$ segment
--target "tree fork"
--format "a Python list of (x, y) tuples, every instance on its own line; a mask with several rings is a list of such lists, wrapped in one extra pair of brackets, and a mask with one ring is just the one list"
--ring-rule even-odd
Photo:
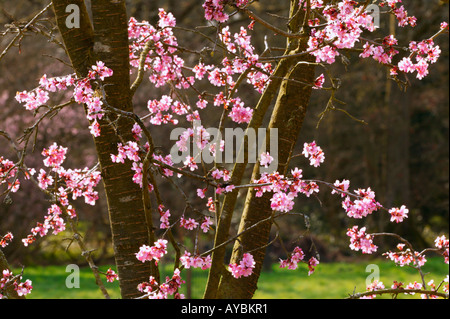
[[(87, 9), (83, 0), (54, 0), (53, 3), (57, 24), (73, 67), (78, 76), (83, 77), (87, 75), (89, 67), (97, 61), (102, 61), (113, 70), (113, 76), (105, 79), (104, 86), (108, 104), (118, 109), (130, 112), (133, 108), (131, 98), (129, 72), (128, 37), (127, 26), (128, 20), (124, 0), (117, 1), (97, 0), (92, 2), (91, 7), (93, 19), (92, 24), (89, 18)], [(113, 164), (109, 155), (117, 153), (117, 144), (121, 142), (119, 135), (125, 140), (132, 140), (131, 128), (133, 122), (124, 118), (117, 121), (116, 131), (106, 119), (99, 120), (101, 135), (94, 140), (99, 160), (107, 199), (113, 245), (122, 298), (134, 298), (140, 295), (137, 285), (143, 281), (147, 281), (152, 272), (150, 263), (143, 263), (137, 260), (135, 256), (141, 245), (148, 244), (148, 232), (142, 199), (142, 191), (139, 186), (132, 181), (133, 172), (129, 164)], [(66, 25), (66, 19), (69, 14), (65, 10), (70, 3), (78, 6), (80, 10), (80, 28), (69, 29)]]
[[(299, 58), (292, 58), (295, 62), (284, 78), (279, 91), (269, 126), (269, 131), (274, 128), (278, 129), (278, 171), (281, 175), (286, 173), (291, 155), (297, 141), (304, 119), (312, 90), (312, 86), (298, 83), (312, 83), (314, 79), (315, 67), (311, 64), (314, 60), (313, 56), (307, 55)], [(265, 247), (269, 240), (271, 226), (270, 217), (272, 213), (270, 206), (271, 193), (266, 193), (261, 197), (255, 197), (256, 191), (252, 187), (248, 191), (238, 233), (264, 219), (268, 219), (268, 221), (241, 235), (235, 243), (230, 263), (238, 263), (241, 258), (243, 252), (251, 251), (256, 264), (252, 276), (234, 279), (229, 272), (225, 272), (220, 282), (216, 298), (231, 298), (248, 299), (252, 297), (257, 288), (257, 284), (265, 255)], [(299, 14), (298, 1), (291, 1), (290, 17), (292, 17), (289, 26), (292, 32), (300, 32), (300, 29), (305, 27), (304, 20), (309, 17), (303, 13)], [(288, 55), (297, 54), (306, 50), (306, 38), (299, 39), (288, 39), (287, 48)], [(252, 180), (259, 178), (260, 164), (256, 162), (252, 175)]]

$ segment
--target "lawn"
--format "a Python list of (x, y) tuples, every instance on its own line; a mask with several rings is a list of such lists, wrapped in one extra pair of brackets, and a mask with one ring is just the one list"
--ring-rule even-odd
[[(389, 288), (394, 280), (401, 281), (406, 284), (415, 281), (420, 282), (420, 277), (414, 269), (396, 266), (392, 263), (382, 260), (368, 262), (341, 263), (324, 263), (319, 265), (313, 275), (307, 276), (308, 271), (306, 266), (302, 264), (300, 268), (296, 270), (279, 269), (277, 265), (273, 265), (272, 270), (263, 272), (260, 278), (257, 291), (254, 297), (260, 299), (338, 299), (347, 297), (350, 292), (364, 292), (366, 279), (370, 275), (375, 275), (373, 271), (366, 272), (366, 267), (370, 264), (379, 266), (379, 279)], [(104, 298), (94, 281), (90, 268), (80, 268), (80, 288), (66, 288), (66, 279), (71, 273), (66, 271), (66, 266), (49, 266), (47, 267), (27, 267), (24, 272), (24, 278), (32, 280), (34, 289), (29, 296), (30, 299), (87, 299)], [(448, 265), (444, 264), (441, 258), (430, 258), (424, 268), (425, 278), (427, 282), (433, 278), (437, 285), (449, 272)], [(201, 298), (206, 280), (207, 273), (203, 271), (192, 270), (192, 298)], [(112, 298), (119, 298), (120, 294), (117, 282), (105, 284)], [(166, 267), (163, 276), (169, 275), (170, 269)], [(104, 266), (99, 269), (104, 272), (110, 267)], [(186, 284), (184, 286), (182, 293), (186, 293)], [(182, 278), (186, 278), (185, 271)]]

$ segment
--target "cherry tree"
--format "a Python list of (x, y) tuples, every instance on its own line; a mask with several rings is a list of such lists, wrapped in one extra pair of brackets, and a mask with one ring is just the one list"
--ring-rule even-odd
[[(101, 276), (109, 282), (119, 280), (122, 298), (184, 298), (178, 291), (183, 284), (183, 270), (197, 267), (209, 272), (204, 298), (251, 298), (256, 290), (267, 246), (278, 240), (284, 248), (277, 219), (300, 215), (308, 225), (308, 216), (295, 210), (293, 206), (299, 197), (313, 198), (317, 193), (328, 191), (335, 195), (350, 219), (362, 220), (371, 214), (389, 214), (391, 223), (400, 223), (408, 217), (409, 210), (406, 206), (386, 207), (377, 201), (375, 193), (370, 187), (353, 189), (349, 180), (324, 181), (305, 175), (302, 168), (289, 165), (294, 157), (304, 156), (314, 168), (327, 164), (326, 152), (314, 141), (301, 141), (304, 150), (296, 155), (295, 149), (312, 93), (316, 90), (329, 91), (329, 99), (322, 117), (332, 110), (346, 111), (336, 106), (339, 81), (331, 66), (352, 53), (358, 59), (371, 59), (376, 67), (388, 68), (393, 82), (407, 87), (409, 75), (421, 80), (428, 75), (441, 52), (434, 39), (449, 32), (445, 21), (428, 38), (400, 44), (393, 34), (380, 35), (368, 8), (375, 2), (383, 12), (395, 16), (399, 28), (414, 28), (420, 21), (409, 15), (401, 0), (362, 1), (290, 0), (285, 25), (275, 25), (258, 16), (252, 8), (254, 1), (205, 0), (202, 4), (204, 22), (212, 32), (177, 27), (176, 16), (159, 8), (157, 24), (128, 17), (124, 1), (92, 0), (90, 13), (83, 0), (54, 0), (28, 23), (27, 27), (19, 30), (2, 57), (45, 11), (53, 9), (57, 28), (74, 73), (63, 75), (42, 75), (35, 88), (19, 88), (15, 100), (37, 118), (18, 142), (5, 131), (0, 132), (17, 153), (16, 160), (0, 156), (0, 183), (3, 197), (18, 190), (26, 179), (47, 196), (49, 204), (45, 217), (36, 223), (26, 238), (20, 239), (26, 247), (43, 237), (69, 229), (94, 273), (98, 285), (105, 297), (110, 298)], [(438, 252), (448, 265), (448, 239), (444, 236), (436, 237), (435, 246), (418, 252), (407, 239), (395, 233), (371, 232), (365, 227), (355, 226), (342, 230), (349, 238), (349, 248), (367, 255), (377, 252), (376, 238), (384, 236), (392, 237), (399, 242), (394, 251), (384, 252), (385, 257), (402, 266), (409, 265), (419, 270), (420, 282), (408, 283), (395, 282), (390, 288), (379, 282), (374, 282), (363, 292), (350, 296), (357, 298), (372, 298), (379, 294), (420, 293), (425, 298), (448, 297), (448, 277), (426, 282), (422, 269), (428, 252)], [(55, 141), (36, 154), (31, 154), (34, 136), (42, 121), (49, 121), (62, 109), (74, 105), (84, 110), (98, 155), (98, 164), (88, 168), (69, 168), (64, 165), (71, 150)], [(77, 226), (78, 215), (71, 202), (82, 197), (87, 205), (96, 205), (99, 196), (97, 186), (102, 181), (106, 194), (117, 270), (99, 271)], [(11, 272), (2, 253), (0, 294), (11, 297), (22, 297), (31, 291), (33, 283)], [(279, 257), (281, 268), (296, 269), (304, 262), (310, 276), (320, 264), (320, 255), (308, 257), (299, 246)], [(282, 54), (266, 41), (264, 52), (257, 52), (251, 38), (256, 24), (286, 42)], [(138, 114), (131, 100), (145, 80), (165, 94), (148, 100), (146, 114)], [(180, 46), (178, 39), (182, 36), (205, 38), (210, 45), (202, 48)], [(240, 148), (234, 149), (233, 140), (227, 139), (227, 129), (244, 127)], [(152, 133), (162, 127), (170, 127), (175, 135), (158, 142)], [(173, 277), (160, 278), (159, 264), (163, 262), (173, 262)], [(178, 241), (174, 233), (194, 234), (195, 242), (192, 248)], [(70, 15), (69, 4), (79, 9), (79, 26), (67, 26)], [(185, 207), (183, 211), (174, 211), (171, 207), (170, 196), (182, 197)], [(52, 94), (69, 92), (70, 98), (62, 104), (52, 105)], [(26, 157), (42, 156), (42, 168), (26, 166)], [(258, 97), (257, 105), (247, 105), (243, 93), (246, 89)], [(16, 237), (11, 233), (0, 234), (0, 243), (3, 248)], [(160, 190), (163, 183), (171, 184), (174, 193), (167, 196)], [(238, 215), (240, 222), (237, 232), (231, 233), (232, 221)], [(193, 180), (198, 187), (186, 189), (183, 185), (184, 180)], [(219, 114), (217, 122), (201, 121), (214, 113)], [(242, 209), (238, 204), (238, 195), (245, 192), (246, 196)], [(168, 260), (169, 245), (175, 252), (174, 260)], [(231, 152), (235, 156), (233, 161), (222, 160)], [(238, 27), (232, 21), (237, 16), (241, 17)], [(270, 238), (272, 228), (276, 230), (276, 238)], [(253, 152), (258, 160), (252, 161)], [(231, 257), (226, 256), (231, 247)]]

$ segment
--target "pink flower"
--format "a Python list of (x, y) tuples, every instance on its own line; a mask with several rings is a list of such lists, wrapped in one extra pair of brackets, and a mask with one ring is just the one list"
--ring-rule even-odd
[(0, 245), (3, 249), (4, 248), (8, 245), (8, 242), (11, 242), (13, 238), (13, 236), (11, 232), (8, 232), (7, 234), (2, 237), (0, 237)]
[(52, 185), (54, 180), (52, 176), (47, 175), (47, 172), (42, 169), (40, 169), (40, 173), (38, 176), (39, 187), (44, 190), (48, 188), (48, 186)]
[(293, 270), (297, 269), (298, 263), (304, 259), (305, 255), (301, 248), (299, 247), (295, 247), (293, 252), (289, 258), (285, 260), (280, 260), (280, 268), (287, 268), (291, 270)]
[(315, 268), (319, 263), (319, 262), (315, 257), (311, 257), (308, 262), (308, 266), (309, 270), (308, 275), (309, 276), (315, 272)]
[(101, 132), (100, 130), (100, 126), (96, 119), (95, 119), (89, 127), (90, 131), (90, 133), (95, 137), (96, 137), (100, 136)]
[(304, 147), (302, 153), (305, 157), (310, 159), (310, 165), (311, 165), (315, 167), (321, 166), (319, 164), (324, 162), (325, 156), (322, 150), (319, 146), (317, 146), (315, 141), (314, 141), (310, 143), (304, 143)]
[(188, 218), (187, 220), (183, 217), (181, 217), (180, 222), (180, 227), (182, 227), (188, 230), (192, 230), (198, 227), (199, 225), (198, 221), (197, 223), (193, 218)]
[(44, 148), (41, 154), (46, 157), (43, 162), (46, 167), (58, 168), (66, 158), (67, 148), (65, 148), (61, 146), (59, 146), (55, 143), (54, 143), (47, 149)]
[(166, 254), (167, 254), (167, 240), (159, 239), (154, 243), (154, 246), (149, 247), (151, 246), (145, 245), (141, 246), (139, 252), (135, 254), (137, 259), (143, 262), (148, 261), (155, 259), (155, 264), (157, 264), (162, 257)]
[(318, 77), (316, 78), (314, 84), (313, 89), (318, 89), (322, 88), (325, 81), (325, 78), (323, 73)]
[(239, 278), (242, 276), (247, 277), (251, 275), (256, 264), (252, 255), (248, 253), (244, 253), (243, 257), (239, 264), (233, 263), (235, 264), (230, 264), (229, 266), (231, 273), (234, 278)]
[(350, 238), (350, 249), (357, 251), (361, 250), (365, 254), (370, 254), (377, 251), (377, 246), (373, 244), (373, 235), (366, 234), (366, 228), (364, 227), (358, 230), (358, 226), (353, 226), (352, 228), (347, 230), (347, 234)]
[(265, 152), (260, 155), (260, 165), (267, 168), (273, 160), (274, 158), (271, 156), (270, 156), (269, 152)]
[(207, 188), (203, 188), (205, 189), (197, 189), (197, 196), (203, 199), (204, 197), (205, 199), (205, 193), (206, 195)]
[[(378, 281), (379, 280), (375, 280), (365, 288), (367, 289), (365, 290), (372, 292), (370, 291), (375, 291), (385, 289), (385, 287), (383, 283)], [(365, 299), (372, 299), (376, 297), (376, 295), (370, 295), (365, 297), (367, 298)]]
[(282, 192), (276, 192), (272, 197), (270, 201), (271, 201), (271, 206), (272, 210), (283, 212), (288, 212), (292, 210), (294, 205), (293, 196), (290, 194), (288, 195)]
[(162, 205), (160, 205), (158, 209), (160, 214), (160, 229), (166, 229), (170, 227), (169, 218), (171, 215), (169, 210), (164, 211), (164, 206)]
[(184, 255), (180, 257), (180, 261), (185, 268), (188, 269), (192, 267), (193, 268), (200, 268), (203, 270), (210, 269), (212, 260), (210, 255), (209, 255), (205, 257), (196, 256), (192, 257), (190, 253), (186, 251), (185, 251)]
[(210, 226), (214, 224), (210, 217), (206, 215), (200, 227), (204, 233), (206, 233), (210, 230)]
[(349, 181), (344, 179), (341, 183), (339, 180), (336, 180), (334, 184), (335, 189), (333, 189), (331, 193), (334, 194), (341, 194), (341, 197), (345, 197), (347, 195), (344, 193), (348, 192), (349, 184), (350, 183)]
[(391, 217), (390, 221), (393, 222), (395, 221), (397, 223), (402, 222), (404, 218), (405, 218), (409, 217), (407, 216), (409, 211), (405, 206), (406, 205), (403, 205), (399, 208), (393, 208), (389, 210), (390, 215), (391, 213)]
[(249, 123), (251, 119), (253, 114), (253, 110), (249, 107), (245, 107), (241, 105), (234, 105), (229, 115), (229, 117), (235, 122), (239, 124), (242, 123)]
[(415, 67), (410, 58), (404, 57), (398, 64), (398, 68), (399, 70), (407, 73), (411, 73), (415, 71)]
[(32, 281), (28, 279), (26, 281), (15, 286), (15, 290), (16, 290), (18, 295), (20, 296), (24, 296), (30, 293), (33, 288), (32, 285)]
[(119, 280), (119, 278), (117, 274), (110, 268), (109, 268), (106, 273), (107, 282), (114, 282), (114, 280)]

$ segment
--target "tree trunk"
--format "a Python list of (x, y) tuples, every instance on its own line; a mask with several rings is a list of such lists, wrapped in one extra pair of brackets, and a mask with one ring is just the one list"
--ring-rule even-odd
[[(124, 0), (111, 1), (103, 0), (94, 0), (91, 5), (93, 20), (92, 26), (84, 2), (80, 0), (54, 0), (53, 4), (59, 30), (63, 38), (67, 53), (78, 76), (86, 76), (89, 67), (97, 61), (103, 61), (105, 65), (113, 70), (113, 76), (105, 79), (104, 83), (108, 104), (118, 109), (131, 112), (133, 108), (131, 99), (129, 69), (128, 37), (127, 26), (128, 19)], [(132, 140), (131, 128), (133, 124), (128, 120), (120, 118), (117, 122), (116, 130), (103, 118), (100, 123), (101, 135), (94, 140), (101, 168), (102, 178), (105, 187), (112, 234), (112, 239), (122, 298), (133, 298), (140, 295), (136, 285), (147, 280), (151, 273), (151, 263), (143, 263), (137, 260), (135, 255), (142, 244), (148, 244), (148, 234), (140, 187), (132, 181), (133, 172), (128, 164), (113, 164), (109, 155), (117, 153), (117, 144), (121, 142), (119, 135), (126, 141)], [(76, 4), (80, 9), (80, 28), (67, 29), (66, 20), (68, 15), (65, 11), (68, 4)]]
[[(293, 66), (285, 76), (280, 88), (277, 99), (269, 126), (269, 131), (274, 128), (278, 129), (278, 170), (279, 174), (285, 174), (288, 167), (290, 157), (295, 146), (303, 123), (312, 90), (311, 85), (306, 85), (301, 83), (313, 83), (315, 67), (309, 63), (314, 61), (312, 56), (306, 55), (293, 58)], [(241, 235), (235, 243), (230, 263), (237, 263), (242, 257), (243, 252), (251, 251), (256, 263), (252, 276), (234, 279), (229, 272), (223, 271), (216, 298), (236, 298), (243, 299), (252, 297), (257, 288), (257, 284), (262, 268), (265, 252), (265, 246), (269, 240), (271, 222), (267, 221)], [(255, 189), (249, 188), (238, 232), (239, 233), (260, 221), (271, 216), (272, 212), (270, 204), (271, 193), (266, 193), (261, 197), (256, 197)], [(298, 1), (291, 1), (291, 10), (290, 15), (292, 19), (289, 25), (292, 32), (299, 32), (303, 22), (304, 13), (293, 15), (298, 12)], [(295, 54), (305, 51), (307, 38), (301, 40), (289, 38), (286, 55)], [(260, 167), (258, 162), (254, 167), (252, 180), (259, 178)]]

